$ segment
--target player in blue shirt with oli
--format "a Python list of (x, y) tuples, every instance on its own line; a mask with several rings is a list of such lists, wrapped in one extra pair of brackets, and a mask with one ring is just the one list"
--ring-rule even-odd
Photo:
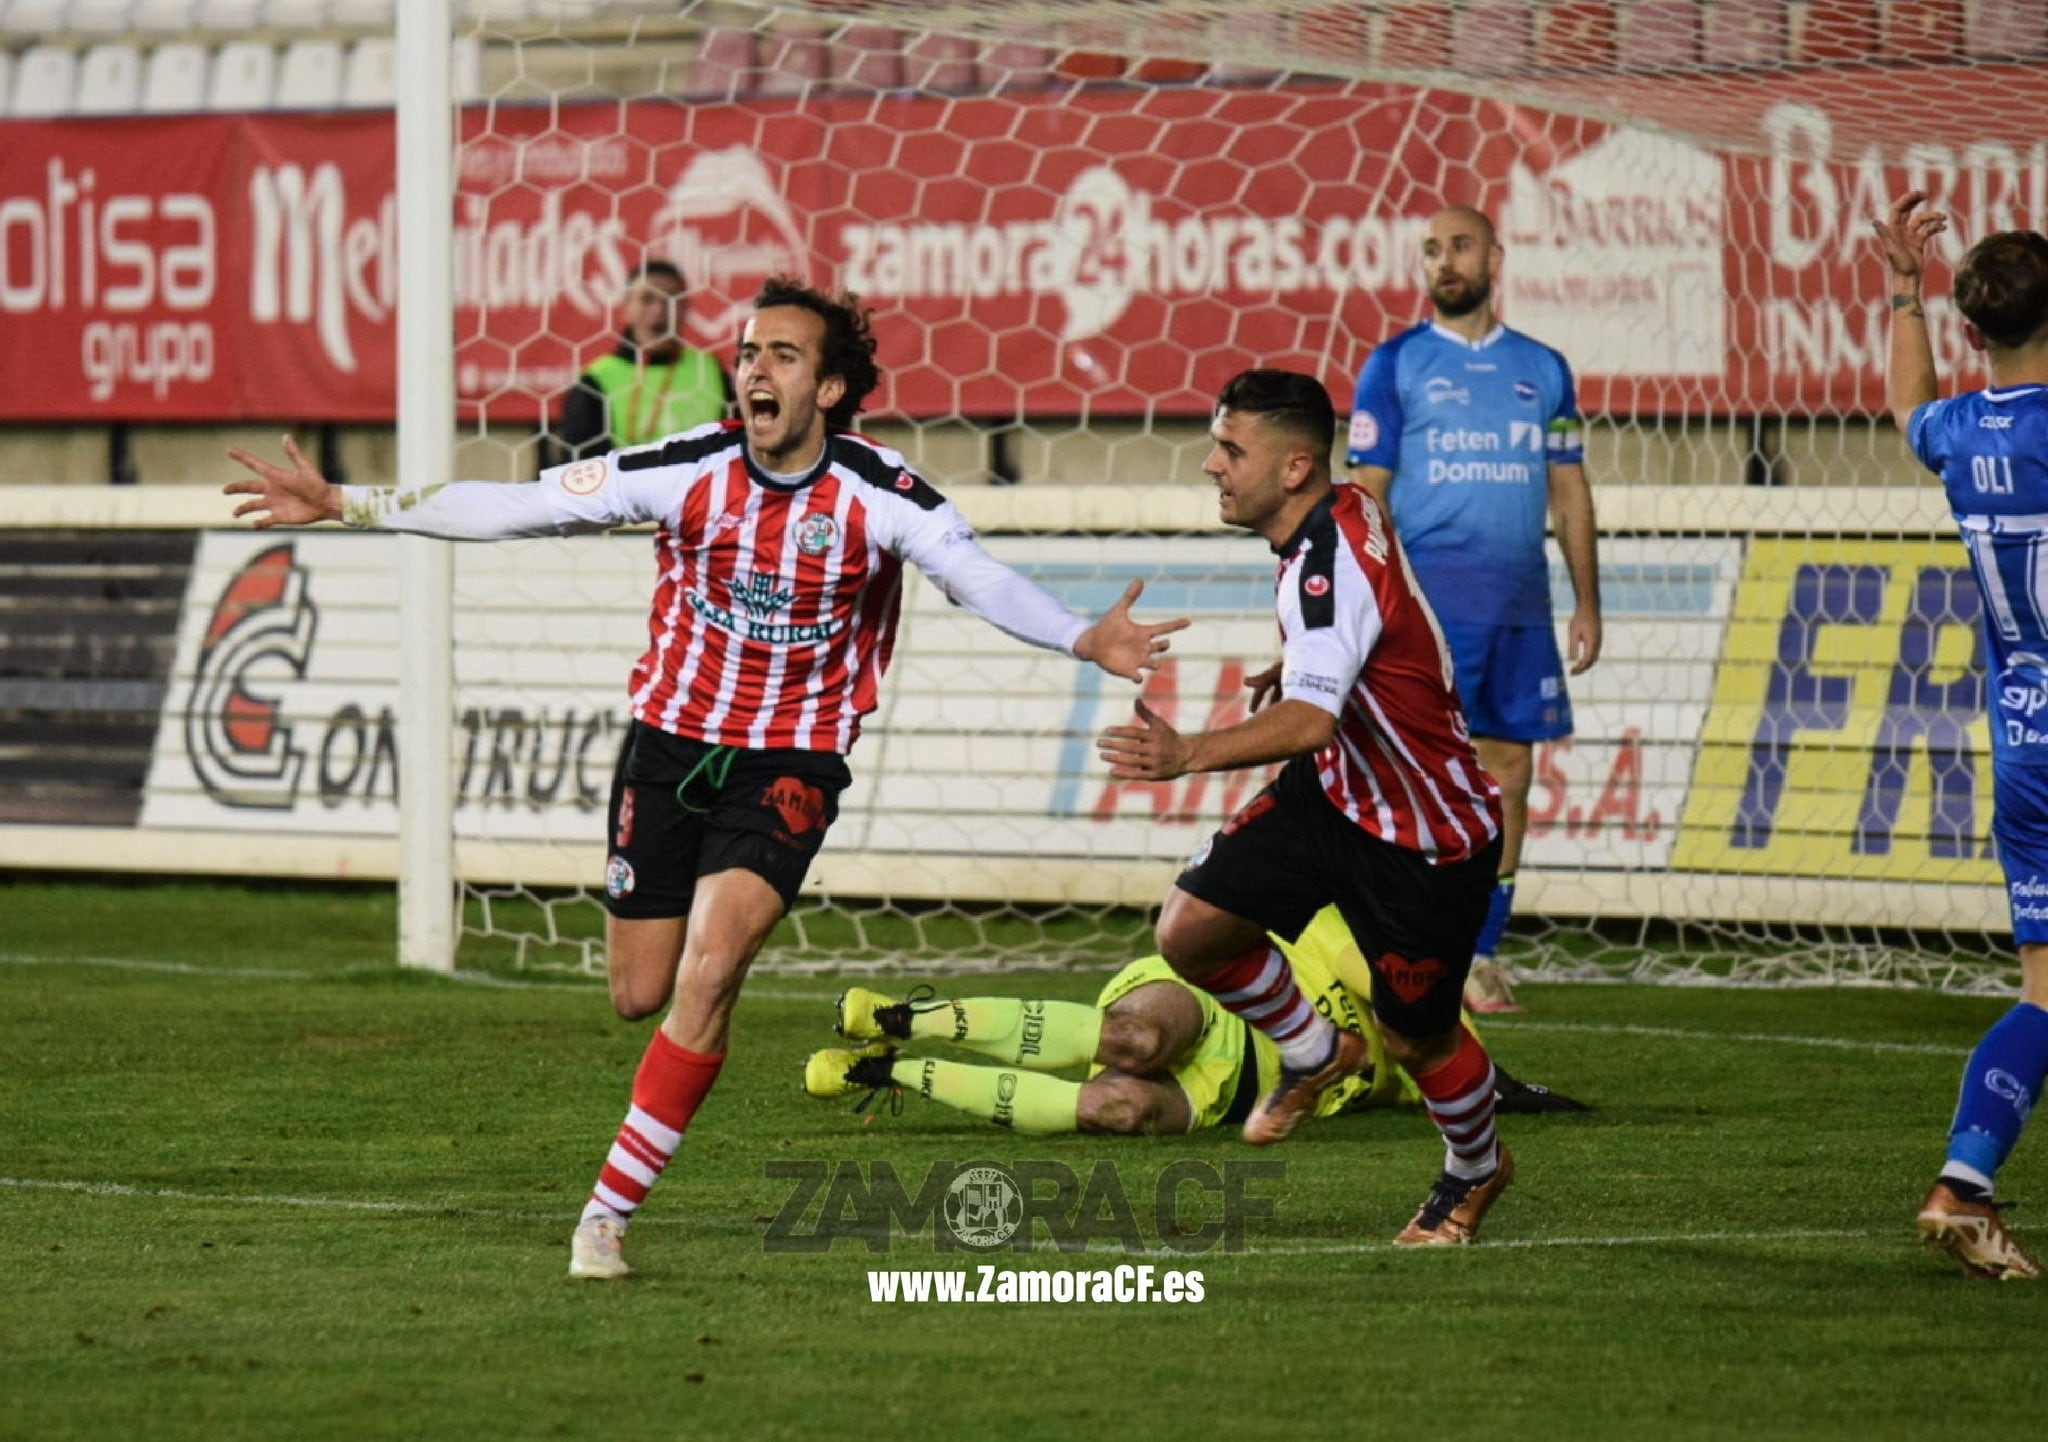
[(1493, 305), (1493, 276), (1503, 253), (1488, 217), (1468, 207), (1451, 207), (1431, 217), (1423, 246), (1423, 269), (1435, 316), (1379, 345), (1368, 357), (1358, 382), (1348, 445), (1351, 480), (1374, 492), (1391, 512), (1401, 544), (1442, 627), (1480, 759), (1501, 786), (1506, 825), (1499, 879), (1478, 945), (1465, 1001), (1475, 1012), (1515, 1009), (1507, 972), (1493, 960), (1509, 915), (1526, 824), (1534, 742), (1569, 736), (1573, 718), (1552, 622), (1545, 519), (1552, 516), (1577, 600), (1566, 634), (1573, 676), (1597, 660), (1602, 638), (1593, 501), (1583, 466), (1581, 424), (1570, 366), (1559, 352), (1498, 322)]
[(1940, 475), (1980, 588), (1990, 680), (1994, 831), (2022, 965), (2022, 999), (1984, 1035), (1966, 1065), (1944, 1165), (1917, 1218), (1924, 1239), (1954, 1256), (1968, 1275), (2006, 1280), (2039, 1278), (2042, 1268), (2006, 1230), (1994, 1198), (1994, 1179), (2020, 1135), (2048, 1074), (2048, 578), (2037, 567), (2036, 554), (2048, 532), (2048, 237), (2024, 230), (1989, 235), (1968, 250), (1955, 276), (1952, 294), (1970, 345), (1985, 354), (1991, 385), (1981, 391), (1940, 400), (1935, 363), (1921, 296), (1925, 247), (1949, 222), (1945, 213), (1917, 212), (1927, 195), (1917, 189), (1896, 201), (1887, 220), (1873, 221), (1890, 270), (1892, 322), (1888, 364), (1888, 405), (1918, 459)]

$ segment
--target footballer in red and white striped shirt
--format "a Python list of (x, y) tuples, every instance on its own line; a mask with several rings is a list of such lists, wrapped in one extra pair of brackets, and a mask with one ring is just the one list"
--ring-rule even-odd
[(637, 1070), (629, 1108), (572, 1239), (571, 1276), (610, 1279), (630, 1274), (619, 1245), (631, 1216), (666, 1166), (724, 1065), (730, 1013), (751, 960), (793, 899), (836, 814), (861, 716), (875, 708), (900, 616), (903, 563), (920, 568), (950, 599), (1019, 639), (1141, 681), (1185, 621), (1139, 624), (1130, 613), (1141, 583), (1092, 624), (983, 550), (965, 519), (895, 453), (851, 432), (856, 414), (880, 378), (868, 315), (854, 302), (778, 277), (763, 287), (742, 337), (735, 374), (740, 420), (702, 427), (647, 447), (555, 467), (533, 485), (462, 482), (409, 490), (330, 486), (287, 437), (287, 466), (231, 452), (255, 477), (226, 487), (259, 528), (330, 520), (455, 539), (577, 534), (654, 521), (657, 574), (646, 648), (630, 679), (632, 716), (615, 774), (607, 825), (608, 968), (614, 1008), (631, 1019), (668, 1009)]
[(1238, 724), (1184, 737), (1139, 701), (1135, 721), (1105, 731), (1099, 749), (1119, 780), (1165, 781), (1192, 772), (1285, 762), (1280, 775), (1222, 827), (1179, 877), (1158, 920), (1158, 947), (1178, 973), (1271, 1037), (1282, 1056), (1282, 1078), (1244, 1122), (1247, 1141), (1275, 1143), (1312, 1115), (1321, 1094), (1367, 1063), (1364, 1044), (1308, 1007), (1267, 933), (1294, 938), (1324, 905), (1338, 907), (1373, 971), (1372, 1004), (1389, 1053), (1414, 1078), (1446, 1140), (1445, 1166), (1422, 1209), (1396, 1240), (1404, 1246), (1470, 1242), (1487, 1210), (1512, 1179), (1512, 1160), (1494, 1133), (1490, 1059), (1460, 1020), (1460, 1000), (1501, 857), (1501, 792), (1474, 752), (1438, 626), (1375, 499), (1360, 488), (1332, 486), (1335, 410), (1320, 380), (1271, 368), (1241, 373), (1220, 393), (1205, 472), (1217, 486), (1221, 519), (1262, 535), (1280, 560), (1275, 601), (1283, 646), (1281, 666), (1254, 680), (1254, 714)]

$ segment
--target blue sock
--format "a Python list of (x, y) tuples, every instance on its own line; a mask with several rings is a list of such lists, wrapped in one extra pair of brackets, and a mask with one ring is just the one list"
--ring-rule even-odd
[(1496, 954), (1511, 912), (1516, 882), (1515, 874), (1509, 873), (1499, 878), (1491, 896), (1487, 916), (1475, 945), (1475, 957), (1489, 960)]
[(2025, 1002), (2017, 1004), (1986, 1033), (1966, 1064), (1943, 1175), (1977, 1183), (1987, 1188), (2018, 1140), (2048, 1074), (2048, 1010)]

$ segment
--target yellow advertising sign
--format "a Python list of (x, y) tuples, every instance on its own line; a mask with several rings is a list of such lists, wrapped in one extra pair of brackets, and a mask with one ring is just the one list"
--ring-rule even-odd
[(1748, 548), (1673, 864), (1676, 869), (1987, 884), (2002, 880), (1990, 844), (1992, 790), (1979, 594), (1959, 540), (1756, 539)]

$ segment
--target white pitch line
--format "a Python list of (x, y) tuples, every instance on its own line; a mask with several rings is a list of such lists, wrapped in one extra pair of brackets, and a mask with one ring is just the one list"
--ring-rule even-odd
[[(494, 1220), (573, 1223), (579, 1212), (481, 1207), (463, 1204), (275, 1195), (238, 1195), (79, 1180), (0, 1177), (0, 1190), (59, 1192), (78, 1195), (214, 1203), (233, 1206), (293, 1208), (395, 1215), (454, 1216)], [(659, 1223), (705, 1225), (701, 1219), (657, 1215), (639, 1220)]]
[[(1718, 1231), (1563, 1237), (1513, 1238), (1480, 1242), (1483, 1249), (1606, 1248), (1646, 1245), (1779, 1242), (1784, 1241), (1866, 1239), (1887, 1234), (1868, 1228), (1792, 1229), (1773, 1231)], [(1254, 1255), (1318, 1255), (1439, 1250), (1403, 1248), (1388, 1242), (1361, 1241), (1275, 1245), (1246, 1249)]]
[(1483, 1025), (1489, 1030), (1625, 1035), (1674, 1040), (1771, 1044), (1892, 1054), (1955, 1056), (1967, 1055), (1971, 1048), (1935, 1043), (1913, 1043), (1785, 1034), (1713, 1032), (1617, 1023), (1581, 1023), (1532, 1021), (1497, 1016), (1488, 1018)]
[[(1495, 1016), (1484, 1022), (1488, 1030), (1623, 1035), (1713, 1044), (1739, 1043), (1779, 1045), (1900, 1055), (1966, 1056), (1971, 1048), (1945, 1044), (1900, 1042), (1789, 1034), (1734, 1033), (1613, 1023), (1550, 1022)], [(216, 967), (143, 959), (100, 957), (50, 957), (0, 952), (0, 965), (41, 966), (86, 966), (112, 969), (240, 979), (304, 980), (396, 972), (395, 968), (383, 963), (326, 970)], [(488, 973), (458, 971), (453, 973), (423, 972), (417, 974), (457, 984), (496, 989), (592, 992), (602, 983), (596, 977), (586, 981), (507, 978)], [(806, 1004), (835, 1002), (841, 992), (782, 990), (758, 983), (742, 994), (747, 1000)]]
[(157, 960), (84, 956), (43, 956), (14, 953), (0, 953), (0, 964), (20, 966), (82, 966), (109, 969), (244, 979), (278, 979), (289, 980), (310, 979), (321, 974), (338, 975), (366, 968), (350, 968), (331, 973), (320, 973), (299, 969), (217, 967)]
[[(194, 1202), (254, 1208), (290, 1208), (401, 1216), (458, 1217), (524, 1222), (572, 1223), (578, 1213), (387, 1200), (265, 1195), (236, 1195), (78, 1180), (0, 1177), (0, 1189), (53, 1192), (90, 1196)], [(1866, 1240), (1888, 1234), (1871, 1228), (1766, 1230), (1762, 1231), (1715, 1231), (1500, 1239), (1480, 1244), (1487, 1250), (1571, 1248), (1591, 1249), (1654, 1245), (1747, 1244), (1819, 1240)], [(1274, 1256), (1403, 1253), (1437, 1250), (1396, 1247), (1392, 1242), (1335, 1240), (1250, 1246), (1225, 1256)], [(685, 1225), (709, 1231), (748, 1232), (760, 1230), (763, 1224), (657, 1214), (636, 1218), (639, 1225)], [(1186, 1257), (1197, 1255), (1153, 1247), (1141, 1255)], [(987, 1255), (1026, 1256), (1005, 1250)], [(917, 1241), (913, 1234), (893, 1240)]]

